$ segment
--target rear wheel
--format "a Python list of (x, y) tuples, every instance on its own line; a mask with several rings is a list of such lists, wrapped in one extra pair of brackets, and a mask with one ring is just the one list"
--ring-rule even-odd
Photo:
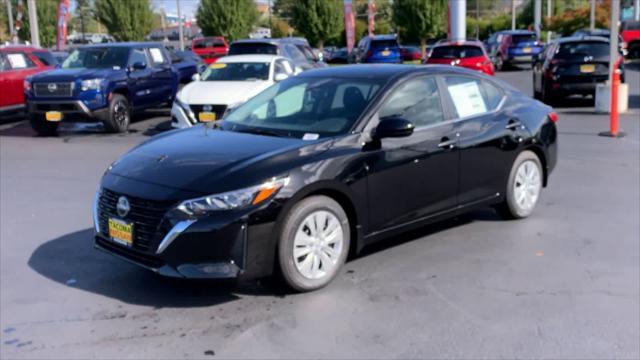
[(29, 114), (30, 125), (35, 132), (40, 136), (52, 136), (56, 134), (60, 122), (56, 122), (46, 121), (42, 115), (34, 114)]
[(510, 219), (524, 218), (529, 216), (534, 210), (540, 195), (542, 187), (543, 174), (541, 163), (536, 154), (530, 151), (522, 151), (513, 163), (507, 185), (505, 201), (497, 207), (498, 212), (504, 217)]
[(127, 131), (130, 121), (130, 112), (128, 100), (123, 95), (117, 94), (113, 94), (109, 107), (107, 117), (103, 122), (107, 131), (121, 133)]
[(495, 67), (496, 71), (501, 71), (503, 70), (505, 66), (504, 61), (502, 57), (502, 55), (498, 55), (497, 59), (496, 60)]
[(303, 292), (315, 290), (324, 287), (333, 280), (346, 260), (350, 244), (350, 229), (348, 217), (343, 209), (335, 200), (325, 196), (312, 196), (302, 200), (291, 209), (284, 220), (278, 243), (278, 258), (283, 277), (289, 286), (295, 290)]

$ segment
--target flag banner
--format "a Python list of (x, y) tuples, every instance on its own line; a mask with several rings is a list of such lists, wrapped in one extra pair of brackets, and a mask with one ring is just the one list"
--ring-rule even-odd
[(353, 10), (353, 5), (352, 0), (343, 0), (344, 7), (345, 27), (346, 39), (348, 52), (351, 52), (355, 44), (355, 20)]
[(373, 0), (368, 0), (368, 32), (369, 36), (373, 36), (374, 35), (375, 27), (375, 18), (376, 8), (375, 1)]
[(67, 37), (67, 24), (69, 16), (69, 12), (70, 0), (60, 0), (60, 1), (57, 13), (57, 50), (60, 51), (64, 50), (65, 45)]

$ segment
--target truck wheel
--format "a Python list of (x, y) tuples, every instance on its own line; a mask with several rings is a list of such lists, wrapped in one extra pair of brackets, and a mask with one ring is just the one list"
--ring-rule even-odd
[(30, 114), (29, 116), (30, 124), (33, 130), (40, 136), (51, 136), (56, 135), (59, 123), (57, 122), (46, 121), (43, 116), (35, 114)]
[(113, 94), (109, 107), (107, 117), (104, 121), (105, 128), (109, 132), (119, 133), (126, 132), (130, 123), (130, 110), (128, 101), (123, 95), (117, 94)]

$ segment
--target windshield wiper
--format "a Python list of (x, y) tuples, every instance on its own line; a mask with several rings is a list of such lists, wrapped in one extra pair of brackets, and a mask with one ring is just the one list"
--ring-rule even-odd
[(285, 136), (285, 135), (278, 132), (263, 129), (255, 128), (244, 128), (246, 129), (242, 129), (238, 130), (234, 129), (232, 130), (238, 132), (243, 133), (247, 133), (259, 135), (264, 135), (268, 136), (281, 137)]

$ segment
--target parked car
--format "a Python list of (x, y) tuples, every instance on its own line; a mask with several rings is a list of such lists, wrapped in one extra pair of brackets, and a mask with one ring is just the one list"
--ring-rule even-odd
[(24, 80), (29, 76), (48, 70), (53, 69), (56, 64), (55, 58), (48, 50), (29, 46), (0, 46), (0, 87), (2, 94), (0, 97), (0, 115), (6, 115), (12, 113), (21, 111), (25, 109), (24, 86)]
[(331, 58), (332, 54), (333, 53), (338, 50), (338, 47), (334, 46), (324, 46), (323, 51), (323, 60), (328, 63)]
[(169, 55), (163, 45), (158, 43), (111, 43), (105, 44), (83, 46), (73, 51), (58, 69), (34, 75), (24, 81), (24, 86), (31, 126), (39, 135), (51, 135), (55, 133), (61, 121), (101, 121), (107, 130), (113, 132), (123, 132), (127, 130), (132, 112), (173, 102), (178, 84), (177, 74), (171, 65)]
[(626, 45), (629, 56), (633, 59), (637, 59), (640, 58), (640, 21), (628, 20), (621, 23), (620, 34), (622, 38)]
[(359, 41), (358, 46), (353, 49), (350, 55), (350, 63), (402, 63), (402, 57), (400, 51), (400, 47), (396, 35), (375, 35), (373, 36), (365, 36)]
[(422, 57), (421, 50), (418, 46), (414, 46), (408, 45), (406, 46), (400, 46), (400, 50), (402, 58), (405, 61), (413, 61), (422, 60)]
[[(575, 32), (570, 36), (573, 37), (596, 36), (603, 37), (610, 40), (611, 35), (610, 30), (606, 29), (602, 29), (596, 28), (592, 30), (587, 28), (585, 29), (581, 29)], [(622, 36), (620, 34), (618, 37), (618, 42), (620, 50), (623, 56), (627, 56), (627, 45)]]
[[(603, 83), (608, 80), (609, 68), (609, 40), (601, 37), (594, 37), (584, 36), (578, 37), (561, 38), (549, 45), (546, 50), (537, 57), (533, 67), (533, 87), (534, 97), (549, 104), (566, 96), (573, 95), (595, 95), (597, 83)], [(621, 63), (620, 68), (622, 70), (621, 79), (624, 83), (624, 63)]]
[(255, 278), (279, 272), (296, 291), (310, 291), (326, 286), (339, 274), (348, 254), (356, 254), (365, 246), (397, 234), (480, 207), (493, 206), (506, 218), (525, 218), (533, 212), (557, 159), (557, 115), (546, 105), (493, 78), (469, 70), (448, 66), (350, 65), (308, 71), (275, 84), (238, 107), (214, 126), (186, 129), (155, 137), (128, 152), (105, 171), (94, 201), (95, 247), (166, 276), (182, 278)]
[(484, 48), (483, 43), (476, 41), (466, 41), (462, 42), (443, 42), (434, 46), (424, 64), (443, 64), (462, 67), (482, 72), (488, 75), (494, 75), (494, 66)]
[(245, 39), (233, 42), (230, 46), (229, 55), (238, 55), (259, 54), (278, 55), (286, 58), (293, 62), (295, 66), (301, 70), (307, 70), (319, 67), (324, 67), (324, 65), (320, 65), (309, 61), (305, 55), (293, 42), (281, 39)]
[(290, 43), (296, 46), (305, 57), (309, 65), (314, 68), (319, 68), (327, 66), (322, 54), (319, 50), (311, 47), (308, 42), (305, 38), (295, 37), (288, 38), (283, 38), (277, 39), (284, 43)]
[(295, 75), (295, 67), (288, 59), (274, 55), (237, 55), (220, 58), (215, 64), (210, 65), (206, 71), (195, 81), (185, 86), (178, 94), (171, 111), (172, 121), (172, 128), (186, 128), (202, 122), (210, 122), (222, 119), (225, 113), (231, 109), (238, 106), (275, 83)]
[(533, 61), (533, 57), (540, 53), (544, 49), (544, 44), (538, 41), (534, 32), (522, 30), (499, 31), (500, 38), (500, 42), (494, 49), (494, 53), (489, 53), (492, 59), (496, 70), (500, 71), (512, 65), (531, 65)]
[(172, 65), (175, 69), (178, 75), (179, 83), (184, 84), (190, 82), (194, 74), (198, 74), (206, 69), (206, 65), (200, 57), (191, 51), (184, 51), (168, 50), (169, 52)]
[(229, 47), (224, 37), (218, 36), (213, 37), (193, 38), (192, 43), (191, 50), (196, 54), (202, 58), (206, 64), (210, 64), (214, 62), (219, 58), (228, 55)]
[(348, 49), (345, 47), (341, 48), (337, 48), (331, 52), (330, 56), (328, 60), (328, 63), (335, 64), (344, 64), (348, 63), (348, 54), (349, 56)]

